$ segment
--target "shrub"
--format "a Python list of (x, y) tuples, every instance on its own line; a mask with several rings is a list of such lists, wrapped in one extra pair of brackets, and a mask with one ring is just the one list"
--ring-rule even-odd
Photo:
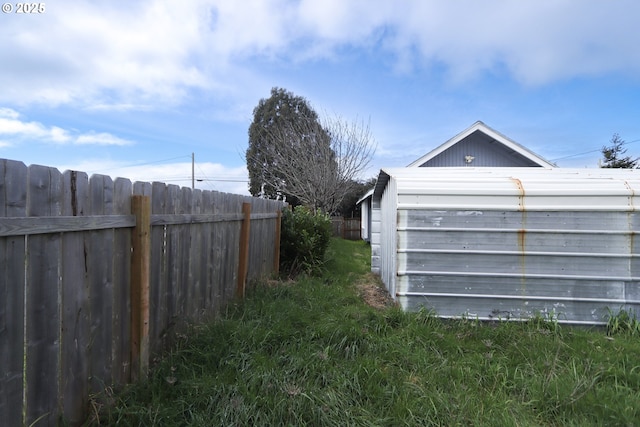
[(303, 206), (299, 206), (292, 211), (284, 209), (282, 218), (280, 264), (282, 273), (291, 276), (295, 276), (301, 273), (314, 274), (321, 273), (324, 265), (325, 255), (330, 242), (331, 234), (331, 220), (326, 214), (319, 212), (314, 212)]

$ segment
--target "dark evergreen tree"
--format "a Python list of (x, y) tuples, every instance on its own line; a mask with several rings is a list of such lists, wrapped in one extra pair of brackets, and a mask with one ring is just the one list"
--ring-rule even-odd
[(298, 96), (282, 88), (273, 87), (269, 98), (260, 100), (253, 112), (254, 119), (249, 128), (249, 144), (246, 154), (247, 167), (249, 174), (249, 190), (252, 195), (273, 198), (285, 196), (289, 202), (295, 202), (295, 197), (286, 190), (287, 178), (282, 172), (283, 168), (296, 166), (277, 164), (283, 161), (283, 152), (301, 151), (303, 146), (308, 149), (309, 141), (296, 133), (300, 123), (311, 123), (314, 128), (321, 129), (318, 120), (318, 115), (309, 104), (305, 98)]
[(602, 151), (604, 161), (601, 166), (603, 168), (637, 168), (639, 159), (637, 158), (634, 159), (629, 156), (625, 156), (627, 150), (624, 147), (625, 141), (621, 139), (619, 135), (615, 133), (612, 138), (609, 146), (603, 146)]

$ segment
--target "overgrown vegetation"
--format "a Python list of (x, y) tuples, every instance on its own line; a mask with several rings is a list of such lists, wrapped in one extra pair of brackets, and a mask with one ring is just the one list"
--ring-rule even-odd
[(629, 335), (635, 337), (640, 337), (640, 322), (635, 313), (631, 310), (626, 310), (622, 309), (615, 313), (609, 309), (609, 317), (607, 325), (607, 332), (609, 336), (620, 335)]
[(314, 212), (303, 206), (298, 206), (292, 211), (288, 209), (283, 210), (281, 238), (281, 272), (288, 277), (293, 277), (302, 273), (317, 275), (321, 273), (324, 265), (326, 252), (330, 242), (332, 230), (330, 218), (325, 214), (319, 211)]
[(331, 240), (327, 272), (320, 277), (304, 276), (300, 281), (257, 286), (244, 301), (231, 306), (218, 322), (198, 327), (156, 366), (148, 382), (129, 387), (114, 397), (117, 404), (97, 414), (103, 425), (194, 425), (401, 426), (444, 425), (537, 426), (640, 425), (640, 358), (640, 340), (627, 334), (610, 337), (602, 330), (562, 327), (552, 320), (539, 317), (528, 322), (483, 323), (474, 320), (442, 321), (426, 310), (407, 314), (392, 304), (376, 308), (363, 302), (362, 286), (377, 286), (369, 272), (369, 248), (361, 242)]

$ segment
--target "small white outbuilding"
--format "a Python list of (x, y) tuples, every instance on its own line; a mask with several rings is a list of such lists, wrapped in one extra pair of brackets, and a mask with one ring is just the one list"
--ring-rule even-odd
[(481, 319), (522, 319), (540, 315), (573, 324), (604, 324), (610, 310), (630, 309), (636, 312), (640, 309), (640, 250), (635, 241), (640, 228), (640, 170), (601, 169), (516, 168), (427, 167), (413, 168), (381, 169), (370, 203), (380, 208), (370, 224), (373, 257), (377, 257), (376, 267), (391, 295), (407, 310), (432, 309), (441, 317), (465, 316)]
[[(469, 127), (414, 161), (406, 167), (411, 168), (477, 167), (484, 168), (524, 167), (531, 168), (555, 168), (553, 164), (542, 157), (480, 121), (477, 121)], [(380, 222), (379, 201), (372, 198), (373, 190), (363, 196), (357, 203), (361, 205), (361, 238), (371, 243), (372, 253), (372, 271), (379, 274), (379, 233), (376, 227)]]

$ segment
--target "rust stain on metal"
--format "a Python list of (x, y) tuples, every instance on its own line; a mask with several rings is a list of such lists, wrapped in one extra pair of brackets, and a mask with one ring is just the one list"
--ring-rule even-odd
[(522, 228), (518, 230), (518, 247), (520, 251), (520, 253), (524, 256), (525, 251), (526, 239), (526, 229)]
[(521, 179), (511, 177), (510, 179), (514, 182), (518, 191), (518, 210), (522, 213), (521, 224), (521, 228), (517, 231), (518, 248), (520, 252), (521, 285), (521, 290), (523, 297), (526, 293), (526, 235), (527, 233), (526, 228), (527, 212), (526, 212), (524, 199), (526, 194)]
[[(520, 253), (521, 285), (521, 291), (524, 297), (526, 293), (526, 230), (524, 227), (524, 222), (522, 223), (523, 227), (518, 230), (518, 246)], [(523, 222), (524, 220), (524, 214), (523, 216)]]
[(629, 185), (628, 181), (625, 180), (624, 183), (625, 187), (630, 191), (630, 194), (628, 198), (630, 210), (633, 211), (635, 211), (635, 206), (634, 208), (633, 200), (635, 196), (635, 192), (631, 185)]
[(518, 202), (518, 206), (520, 211), (524, 211), (525, 210), (524, 199), (525, 195), (525, 191), (522, 183), (520, 179), (511, 177), (510, 179), (514, 182), (519, 193)]
[[(629, 233), (629, 249), (631, 255), (635, 253), (635, 233), (633, 221), (634, 216), (635, 208), (633, 201), (635, 196), (635, 192), (631, 185), (625, 179), (624, 183), (625, 187), (631, 192), (628, 198), (630, 210), (627, 213), (627, 225)], [(631, 270), (631, 262), (629, 267), (630, 273), (633, 277), (633, 273)]]

